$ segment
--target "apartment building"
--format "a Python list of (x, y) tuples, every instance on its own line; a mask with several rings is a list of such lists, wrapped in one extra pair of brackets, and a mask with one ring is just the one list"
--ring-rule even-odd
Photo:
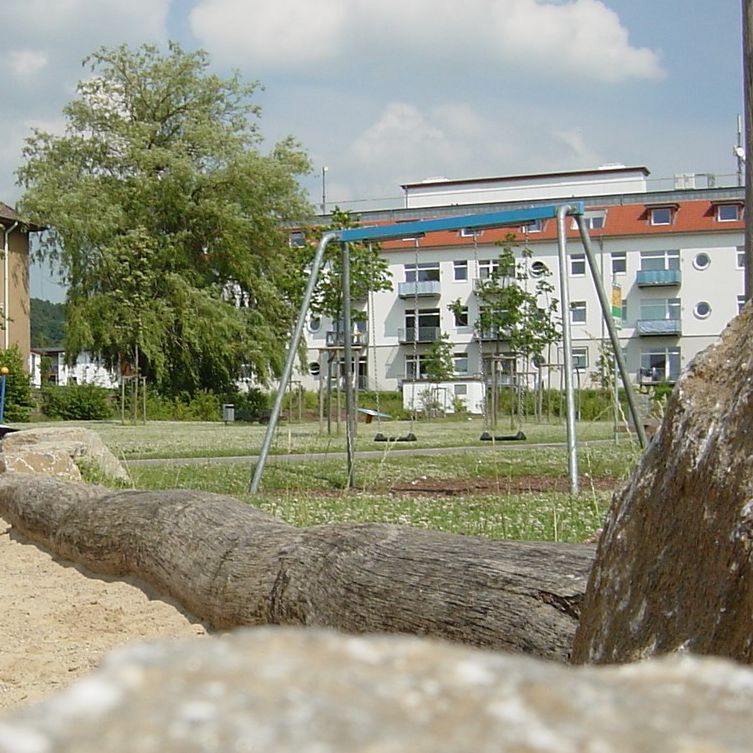
[[(673, 383), (692, 358), (712, 343), (743, 304), (744, 188), (717, 186), (712, 176), (681, 175), (671, 190), (648, 190), (646, 167), (610, 166), (592, 170), (454, 181), (439, 179), (404, 185), (405, 205), (403, 209), (362, 213), (361, 224), (377, 224), (561, 204), (577, 200), (585, 203), (585, 216), (604, 286), (617, 304), (620, 343), (635, 384)], [(353, 342), (359, 361), (360, 388), (403, 391), (405, 406), (417, 405), (428, 387), (447, 411), (460, 399), (471, 412), (480, 412), (491, 378), (498, 384), (513, 382), (559, 388), (563, 380), (563, 356), (561, 340), (532, 363), (506, 349), (505, 332), (485, 332), (480, 326), (479, 281), (488, 279), (499, 260), (500, 246), (512, 232), (518, 259), (524, 247), (532, 252), (523, 262), (530, 282), (545, 274), (555, 289), (550, 295), (561, 301), (556, 219), (520, 227), (436, 233), (385, 243), (380, 250), (389, 265), (394, 289), (373, 294), (369, 300), (354, 303), (362, 318), (353, 325)], [(588, 387), (598, 376), (599, 358), (609, 337), (574, 220), (567, 220), (567, 274), (570, 308), (565, 314), (571, 323), (573, 364), (576, 383)], [(329, 375), (336, 380), (343, 344), (335, 323), (311, 316), (307, 328), (308, 370), (297, 377), (307, 389), (317, 389)], [(425, 365), (433, 344), (445, 337), (452, 343), (454, 375), (438, 384), (428, 384)]]

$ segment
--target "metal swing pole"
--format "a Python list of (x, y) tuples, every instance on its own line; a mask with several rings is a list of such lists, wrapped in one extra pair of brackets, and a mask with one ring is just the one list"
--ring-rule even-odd
[(629, 408), (636, 430), (641, 448), (645, 449), (648, 443), (643, 424), (640, 418), (639, 412), (628, 371), (612, 316), (611, 308), (604, 288), (602, 279), (592, 249), (590, 238), (581, 214), (575, 217), (582, 243), (592, 276), (601, 307), (604, 321), (608, 331), (615, 358), (625, 391)]
[(572, 377), (572, 340), (570, 322), (570, 309), (569, 290), (567, 272), (566, 225), (565, 220), (568, 214), (573, 208), (568, 205), (561, 205), (557, 210), (558, 243), (560, 280), (562, 307), (562, 319), (563, 335), (566, 407), (567, 448), (569, 479), (569, 490), (571, 495), (576, 495), (578, 491), (578, 469), (576, 443), (575, 407)]
[(347, 243), (342, 243), (342, 272), (344, 359), (346, 410), (346, 438), (347, 472), (346, 488), (353, 488), (355, 480), (354, 453), (355, 423), (355, 407), (353, 383), (352, 326), (351, 299), (351, 281), (349, 247)]
[(288, 383), (292, 373), (307, 315), (322, 264), (327, 245), (333, 240), (339, 238), (339, 233), (333, 232), (323, 234), (313, 260), (309, 277), (301, 305), (297, 322), (290, 343), (286, 361), (280, 380), (275, 400), (256, 466), (249, 487), (249, 491), (252, 495), (257, 493), (276, 428)]

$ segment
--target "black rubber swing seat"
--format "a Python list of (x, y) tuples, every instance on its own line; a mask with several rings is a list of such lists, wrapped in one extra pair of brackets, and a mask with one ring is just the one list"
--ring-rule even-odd
[(483, 432), (480, 437), (480, 441), (517, 441), (526, 440), (527, 438), (524, 432), (518, 431), (517, 433), (509, 435), (493, 435), (488, 432)]
[(417, 441), (417, 436), (411, 432), (405, 435), (396, 437), (388, 437), (381, 433), (377, 433), (374, 438), (374, 441), (379, 442), (413, 442)]

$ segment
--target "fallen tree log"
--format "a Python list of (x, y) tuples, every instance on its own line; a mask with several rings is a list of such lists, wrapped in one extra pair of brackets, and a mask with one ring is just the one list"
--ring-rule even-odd
[(134, 576), (177, 601), (195, 615), (220, 630), (243, 625), (286, 624), (326, 626), (349, 632), (396, 632), (428, 635), (471, 644), (567, 660), (595, 547), (588, 545), (495, 541), (383, 524), (340, 524), (297, 529), (231, 497), (181, 490), (159, 492), (119, 491), (71, 483), (39, 475), (8, 474), (0, 478), (0, 515), (25, 535), (60, 556), (102, 574)]

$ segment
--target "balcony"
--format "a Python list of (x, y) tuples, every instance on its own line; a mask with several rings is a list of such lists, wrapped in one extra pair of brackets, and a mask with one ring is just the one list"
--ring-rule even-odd
[(417, 332), (414, 327), (406, 328), (400, 328), (398, 331), (398, 341), (402, 344), (411, 344), (415, 342), (422, 343), (432, 343), (441, 340), (441, 328), (434, 326), (419, 326)]
[(437, 297), (441, 295), (441, 284), (439, 280), (430, 280), (428, 281), (406, 282), (400, 282), (398, 285), (398, 296), (402, 299), (420, 297)]
[(663, 269), (661, 270), (640, 270), (637, 274), (636, 280), (638, 287), (676, 286), (681, 284), (682, 276), (680, 269)]
[(510, 327), (492, 326), (474, 330), (474, 338), (478, 341), (482, 342), (487, 341), (504, 341), (510, 339)]
[(495, 280), (489, 277), (473, 278), (473, 292), (478, 293), (486, 286), (497, 288), (503, 288), (515, 283), (515, 278), (506, 276), (502, 277), (499, 277)]
[[(341, 331), (326, 331), (326, 348), (343, 348), (345, 343), (345, 334)], [(368, 332), (356, 332), (352, 334), (351, 346), (355, 348), (359, 348), (366, 347), (368, 343)]]
[(682, 334), (681, 320), (677, 319), (643, 319), (636, 321), (636, 333), (641, 336), (678, 336)]

